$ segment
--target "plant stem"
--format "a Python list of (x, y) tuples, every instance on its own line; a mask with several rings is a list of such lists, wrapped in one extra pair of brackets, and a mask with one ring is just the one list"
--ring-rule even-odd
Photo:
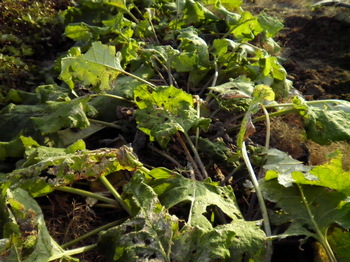
[[(339, 103), (343, 103), (344, 101), (345, 100), (333, 99), (328, 99), (324, 100), (318, 100), (308, 101), (304, 101), (305, 104), (310, 105), (317, 104), (332, 103), (336, 104)], [(283, 104), (279, 104), (267, 105), (264, 107), (268, 108), (285, 107), (292, 107), (293, 105), (293, 103), (285, 103)]]
[[(259, 204), (263, 219), (264, 228), (266, 236), (268, 237), (272, 236), (270, 223), (268, 213), (260, 187), (254, 171), (248, 156), (245, 143), (244, 141), (242, 144), (242, 155), (252, 182), (254, 186), (256, 194)], [(271, 261), (272, 249), (272, 244), (269, 240), (268, 242), (267, 253), (267, 261)]]
[(96, 248), (97, 246), (97, 244), (92, 244), (94, 245), (91, 245), (74, 249), (65, 251), (62, 253), (54, 255), (48, 258), (48, 261), (53, 261), (62, 258), (66, 256), (70, 256), (86, 252), (90, 251)]
[(184, 133), (186, 139), (190, 147), (194, 154), (196, 160), (198, 164), (201, 169), (202, 173), (204, 177), (204, 178), (208, 178), (208, 174), (200, 157), (197, 150), (188, 134), (186, 133)]
[(103, 121), (94, 119), (90, 119), (89, 117), (89, 121), (92, 122), (103, 125), (109, 127), (114, 128), (120, 130), (124, 130), (124, 127), (108, 122)]
[(311, 211), (309, 207), (310, 204), (308, 202), (303, 192), (302, 187), (298, 184), (299, 191), (300, 191), (303, 203), (307, 210), (308, 214), (316, 232), (317, 237), (319, 241), (325, 250), (330, 261), (331, 262), (337, 262), (337, 260), (327, 240), (326, 236), (323, 235), (318, 225), (314, 218), (314, 216)]
[(177, 132), (176, 135), (178, 139), (178, 140), (183, 148), (184, 149), (189, 161), (190, 161), (193, 167), (196, 171), (197, 175), (199, 176), (200, 180), (203, 180), (203, 177), (197, 165), (189, 151), (179, 132)]
[(133, 101), (120, 96), (109, 94), (99, 94), (95, 96), (103, 96), (112, 98), (124, 101), (131, 103), (135, 104), (134, 103), (136, 102)]
[(153, 146), (154, 145), (149, 144), (148, 147), (152, 150), (161, 155), (169, 160), (174, 164), (175, 164), (177, 168), (184, 169), (184, 167), (176, 160), (171, 156), (168, 154), (160, 150)]
[(111, 204), (115, 206), (119, 206), (118, 202), (117, 201), (101, 195), (96, 193), (92, 193), (92, 192), (75, 188), (71, 187), (64, 186), (56, 188), (56, 190), (62, 191), (79, 195), (96, 199), (106, 203)]
[(268, 150), (269, 149), (270, 139), (271, 130), (269, 129), (271, 129), (270, 122), (270, 117), (268, 112), (265, 107), (261, 102), (260, 105), (265, 115), (266, 119), (266, 135), (265, 146), (265, 150)]
[(109, 183), (108, 179), (104, 176), (103, 175), (99, 177), (100, 180), (105, 186), (112, 194), (118, 202), (129, 215), (132, 216), (132, 213), (130, 207), (128, 206), (127, 205), (121, 197), (120, 195), (110, 182)]
[(124, 222), (127, 219), (119, 219), (119, 220), (109, 223), (93, 230), (84, 235), (77, 238), (73, 240), (62, 245), (60, 246), (64, 249), (68, 247), (69, 246), (73, 245), (78, 242), (83, 240), (95, 234), (99, 233), (99, 232), (112, 227), (120, 224)]

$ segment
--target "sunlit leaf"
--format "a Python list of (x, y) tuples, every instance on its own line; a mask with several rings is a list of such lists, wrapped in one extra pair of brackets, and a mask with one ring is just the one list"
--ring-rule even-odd
[(282, 185), (287, 186), (285, 187), (291, 186), (294, 181), (293, 176), (293, 172), (301, 172), (307, 174), (310, 180), (317, 180), (317, 177), (313, 176), (309, 173), (311, 167), (303, 165), (303, 163), (294, 159), (286, 153), (276, 149), (270, 149), (267, 151), (266, 162), (264, 166), (263, 166), (266, 171), (265, 178), (267, 180), (278, 178), (278, 182)]
[[(213, 226), (205, 215), (208, 207), (215, 206), (218, 208), (230, 218), (235, 221), (243, 218), (237, 205), (233, 191), (228, 187), (222, 187), (216, 186), (207, 182), (204, 182), (187, 179), (180, 175), (175, 173), (165, 178), (158, 178), (155, 182), (150, 184), (158, 195), (161, 202), (166, 208), (170, 208), (179, 204), (190, 203), (190, 213), (187, 221), (190, 226), (198, 226), (207, 230), (213, 228)], [(155, 169), (149, 174), (152, 176), (157, 177), (157, 172), (162, 170)]]
[(209, 119), (198, 117), (196, 111), (193, 106), (194, 105), (192, 96), (185, 92), (172, 86), (166, 87), (158, 87), (155, 91), (144, 85), (136, 88), (134, 92), (135, 102), (139, 108), (136, 112), (136, 119), (140, 130), (141, 130), (150, 136), (151, 140), (157, 140), (162, 147), (166, 146), (170, 140), (172, 135), (180, 131), (186, 133), (192, 128), (197, 127), (208, 128), (210, 121)]
[[(100, 176), (105, 176), (120, 170), (136, 171), (142, 165), (133, 153), (132, 149), (126, 146), (123, 146), (117, 149), (81, 150), (79, 148), (84, 146), (82, 143), (78, 142), (65, 149), (43, 147), (33, 148), (25, 163), (25, 167), (17, 169), (7, 175), (7, 179), (10, 188), (15, 188), (19, 187), (28, 191), (35, 197), (45, 195), (53, 191), (57, 187), (67, 185), (79, 180), (93, 178), (97, 178)], [(71, 152), (78, 148), (77, 152)]]
[(79, 50), (72, 50), (68, 56), (62, 59), (62, 69), (60, 77), (63, 81), (67, 83), (70, 88), (74, 90), (74, 82), (79, 81), (88, 86), (90, 85), (101, 90), (107, 90), (111, 88), (111, 81), (116, 78), (119, 73), (124, 71), (120, 64), (120, 58), (117, 53), (114, 46), (103, 45), (101, 42), (94, 42), (90, 50), (85, 54), (81, 54)]
[(306, 185), (293, 184), (293, 186), (287, 187), (280, 185), (276, 179), (266, 181), (260, 181), (260, 186), (263, 193), (267, 200), (274, 202), (285, 212), (288, 213), (291, 218), (291, 223), (289, 227), (283, 235), (284, 237), (289, 236), (304, 235), (308, 237), (312, 237), (316, 239), (325, 247), (329, 227), (333, 224), (348, 218), (350, 214), (350, 205), (348, 204), (344, 205), (344, 201), (348, 197), (344, 194), (336, 191), (331, 191), (325, 187), (312, 186)]
[(293, 103), (294, 108), (299, 109), (304, 109), (298, 113), (303, 116), (305, 129), (309, 138), (320, 144), (328, 144), (334, 141), (342, 141), (350, 139), (350, 114), (348, 108), (348, 104), (345, 100), (344, 102), (335, 100), (334, 102), (329, 102), (329, 101), (307, 104), (300, 98), (294, 98)]

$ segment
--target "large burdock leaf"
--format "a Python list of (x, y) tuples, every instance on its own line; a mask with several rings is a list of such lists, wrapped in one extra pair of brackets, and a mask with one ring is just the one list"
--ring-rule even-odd
[(323, 186), (331, 189), (336, 190), (350, 196), (350, 171), (343, 170), (342, 163), (342, 156), (343, 155), (339, 154), (328, 162), (322, 165), (314, 167), (309, 172), (310, 175), (304, 174), (306, 173), (297, 172), (292, 175), (295, 182), (299, 184), (303, 184)]
[[(121, 170), (136, 171), (142, 164), (133, 153), (132, 148), (125, 146), (116, 149), (110, 148), (111, 149), (104, 148), (96, 150), (80, 150), (79, 141), (66, 149), (61, 149), (45, 147), (41, 146), (26, 152), (32, 152), (27, 158), (26, 166), (15, 170), (7, 175), (5, 179), (0, 177), (0, 182), (6, 183), (11, 189), (19, 187), (26, 190), (35, 197), (45, 195), (53, 191), (57, 187), (64, 186), (79, 180), (93, 178), (97, 178), (101, 176), (106, 176), (114, 172)], [(75, 149), (79, 149), (77, 152), (71, 152)]]
[(150, 184), (158, 195), (161, 202), (167, 209), (178, 205), (189, 203), (191, 205), (187, 222), (190, 225), (197, 226), (207, 230), (214, 228), (206, 216), (210, 213), (206, 208), (213, 207), (217, 207), (228, 217), (234, 221), (242, 219), (242, 215), (236, 202), (235, 196), (231, 188), (227, 187), (221, 187), (217, 186), (212, 183), (193, 180), (185, 178), (181, 175), (176, 173), (171, 174), (164, 169), (153, 169), (150, 174), (152, 177), (157, 178), (155, 182), (150, 182)]
[(155, 90), (145, 85), (140, 85), (134, 91), (134, 96), (135, 102), (139, 108), (136, 112), (136, 119), (140, 130), (149, 135), (151, 140), (156, 140), (162, 147), (166, 147), (171, 138), (171, 136), (180, 131), (180, 132), (187, 133), (191, 128), (200, 127), (207, 129), (211, 120), (209, 119), (197, 116), (197, 112), (193, 107), (193, 99), (191, 95), (183, 91), (172, 86), (163, 86), (159, 87)]
[(285, 187), (279, 184), (277, 179), (266, 181), (261, 181), (260, 185), (265, 197), (270, 201), (277, 203), (278, 206), (291, 217), (291, 223), (289, 227), (283, 235), (284, 236), (290, 236), (303, 235), (308, 237), (312, 237), (319, 241), (325, 249), (331, 261), (336, 261), (332, 250), (327, 242), (328, 231), (331, 225), (336, 224), (344, 225), (342, 224), (350, 218), (350, 204), (347, 200), (347, 196), (341, 192), (331, 191), (325, 187), (314, 186), (295, 184), (289, 187)]
[(88, 97), (84, 97), (82, 98), (78, 98), (70, 101), (62, 102), (47, 102), (46, 115), (38, 117), (33, 117), (31, 118), (37, 127), (43, 135), (52, 134), (63, 128), (79, 128), (83, 129), (88, 127), (90, 124), (88, 119), (86, 113), (91, 113), (94, 111), (91, 106), (88, 106), (87, 103), (90, 98)]
[[(244, 258), (251, 259), (248, 261), (264, 261), (266, 246), (266, 237), (259, 224), (255, 222), (247, 222), (242, 219), (234, 203), (232, 196), (224, 191), (216, 191), (212, 188), (220, 188), (213, 185), (208, 186), (202, 193), (195, 189), (202, 184), (211, 184), (206, 182), (193, 181), (183, 178), (179, 175), (173, 176), (170, 170), (158, 168), (151, 171), (148, 178), (142, 178), (140, 174), (135, 174), (132, 181), (124, 188), (124, 193), (130, 196), (126, 199), (137, 212), (132, 218), (121, 225), (108, 230), (101, 234), (98, 246), (101, 253), (106, 254), (107, 261), (202, 261), (206, 262), (217, 261), (240, 261)], [(223, 210), (234, 218), (231, 223), (214, 227), (209, 226), (204, 228), (201, 221), (204, 217), (192, 220), (191, 225), (185, 222), (183, 228), (179, 229), (179, 219), (168, 213), (167, 199), (179, 199), (177, 207), (181, 206), (182, 200), (187, 201), (198, 197), (198, 205), (203, 205), (204, 209), (206, 205), (212, 204), (216, 201)], [(183, 194), (179, 195), (180, 192), (174, 190), (177, 185), (170, 183), (173, 179), (194, 188), (194, 190), (186, 190)], [(199, 195), (207, 194), (207, 200)], [(198, 212), (206, 212), (194, 207)], [(231, 215), (227, 208), (232, 208)], [(224, 207), (224, 199), (228, 204)]]
[(151, 187), (147, 185), (140, 179), (136, 178), (124, 188), (124, 193), (130, 194), (133, 205), (135, 205), (135, 210), (139, 210), (135, 216), (121, 225), (110, 229), (101, 234), (98, 246), (101, 253), (105, 255), (108, 261), (166, 261), (170, 262), (171, 248), (172, 244), (173, 230), (177, 230), (177, 218), (168, 214), (165, 208), (161, 206), (157, 197)]
[(350, 232), (348, 231), (341, 230), (340, 228), (334, 228), (334, 229), (329, 237), (329, 242), (335, 253), (337, 258), (338, 262), (345, 262), (350, 261)]
[(314, 101), (306, 103), (303, 99), (296, 97), (293, 100), (293, 107), (299, 110), (304, 119), (304, 126), (309, 138), (320, 144), (328, 144), (334, 141), (342, 141), (350, 139), (350, 102), (341, 100), (326, 100)]
[(6, 204), (4, 208), (6, 208), (8, 216), (7, 221), (4, 225), (4, 239), (1, 240), (1, 243), (7, 243), (7, 245), (1, 245), (0, 256), (7, 261), (21, 261), (26, 262), (49, 261), (49, 258), (53, 256), (60, 258), (64, 257), (63, 261), (77, 261), (77, 260), (64, 255), (64, 251), (52, 238), (47, 230), (42, 212), (39, 206), (33, 198), (25, 191), (19, 188), (13, 190), (7, 189), (5, 198)]
[(175, 235), (172, 253), (174, 261), (199, 261), (203, 262), (222, 261), (240, 262), (246, 259), (253, 262), (261, 261), (261, 262), (265, 261), (266, 243), (266, 238), (265, 233), (261, 230), (256, 222), (251, 222), (240, 220), (224, 225), (220, 225), (210, 230), (205, 230), (199, 227), (187, 227), (181, 231), (181, 234)]
[(63, 81), (67, 83), (70, 88), (74, 90), (74, 81), (81, 81), (83, 85), (96, 87), (100, 90), (107, 90), (111, 88), (110, 84), (112, 80), (116, 78), (120, 72), (124, 72), (120, 64), (121, 59), (116, 52), (115, 47), (102, 44), (101, 42), (94, 42), (88, 52), (82, 55), (78, 48), (71, 49), (68, 56), (62, 59), (62, 69), (60, 77)]

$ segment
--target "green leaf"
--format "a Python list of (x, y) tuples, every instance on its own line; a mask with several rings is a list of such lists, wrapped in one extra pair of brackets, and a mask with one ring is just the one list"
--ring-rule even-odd
[(114, 46), (105, 45), (100, 42), (94, 42), (89, 50), (86, 54), (81, 54), (79, 49), (72, 49), (67, 57), (62, 59), (62, 69), (60, 77), (63, 81), (67, 83), (70, 88), (74, 90), (74, 81), (81, 81), (85, 85), (91, 85), (99, 90), (107, 90), (111, 88), (111, 81), (115, 79), (120, 72), (124, 72), (120, 64), (121, 56), (117, 54)]
[(33, 117), (31, 118), (43, 135), (52, 134), (63, 128), (68, 128), (66, 127), (75, 128), (80, 128), (82, 129), (88, 127), (90, 124), (88, 119), (85, 113), (91, 113), (92, 107), (87, 106), (87, 102), (91, 99), (88, 97), (84, 97), (82, 98), (78, 98), (71, 101), (63, 102), (47, 102), (47, 115), (40, 117)]
[(166, 87), (158, 87), (154, 90), (144, 85), (137, 87), (134, 91), (135, 102), (139, 108), (136, 112), (136, 119), (139, 129), (150, 136), (151, 140), (157, 140), (159, 144), (163, 147), (167, 145), (171, 138), (171, 136), (180, 131), (180, 132), (187, 133), (191, 128), (200, 127), (207, 129), (211, 120), (197, 116), (197, 111), (193, 108), (193, 99), (191, 95), (183, 91), (172, 86)]
[(261, 262), (265, 261), (266, 241), (266, 237), (264, 233), (259, 227), (256, 222), (248, 222), (243, 220), (241, 221), (235, 221), (229, 224), (220, 225), (211, 230), (205, 230), (199, 227), (185, 227), (181, 232), (181, 234), (175, 236), (174, 243), (172, 250), (172, 255), (175, 261), (201, 261), (205, 262), (220, 261), (225, 261), (240, 262), (244, 259), (248, 259), (251, 261)]
[(306, 131), (309, 138), (320, 144), (328, 144), (332, 141), (342, 141), (350, 139), (350, 113), (340, 110), (334, 110), (325, 108), (321, 108), (312, 106), (308, 108), (307, 115), (304, 116), (304, 126)]
[(108, 230), (101, 234), (98, 247), (102, 254), (106, 255), (107, 261), (134, 261), (147, 260), (170, 261), (171, 249), (173, 234), (173, 230), (177, 230), (177, 218), (168, 214), (166, 210), (161, 206), (157, 196), (151, 188), (147, 185), (138, 177), (134, 177), (132, 181), (124, 188), (124, 193), (131, 195), (131, 200), (138, 210), (138, 213), (132, 218), (121, 225)]
[(325, 100), (306, 102), (301, 97), (293, 97), (293, 108), (297, 109), (303, 118), (304, 126), (308, 137), (319, 144), (328, 144), (334, 141), (342, 141), (350, 139), (350, 102), (339, 100)]
[(310, 174), (311, 167), (303, 165), (303, 163), (294, 159), (286, 153), (276, 149), (269, 149), (267, 152), (267, 159), (265, 164), (263, 167), (266, 171), (265, 180), (269, 180), (277, 178), (279, 183), (285, 187), (292, 186), (292, 183), (295, 181), (293, 177), (294, 172), (304, 173), (308, 176), (310, 180), (315, 180), (318, 178)]
[(341, 230), (340, 228), (334, 228), (331, 234), (328, 238), (330, 246), (332, 247), (335, 253), (338, 262), (346, 262), (350, 260), (350, 232), (348, 231)]
[(84, 146), (82, 142), (79, 141), (67, 149), (63, 149), (43, 147), (39, 147), (33, 150), (29, 156), (26, 163), (26, 167), (16, 169), (7, 175), (6, 180), (9, 188), (21, 188), (26, 190), (35, 197), (45, 195), (51, 192), (57, 187), (64, 186), (83, 179), (96, 178), (100, 176), (106, 176), (114, 172), (121, 170), (135, 171), (142, 165), (133, 153), (131, 148), (124, 146), (117, 149), (102, 149), (89, 151), (89, 150), (78, 151), (74, 153), (69, 153)]
[(249, 41), (255, 38), (255, 36), (262, 32), (263, 30), (258, 21), (258, 17), (253, 16), (250, 12), (246, 11), (242, 13), (240, 18), (237, 24), (233, 25), (231, 31), (235, 38), (241, 42)]
[(341, 221), (348, 219), (350, 214), (350, 209), (348, 204), (344, 206), (344, 201), (348, 198), (345, 194), (335, 191), (331, 191), (325, 187), (294, 184), (290, 187), (285, 187), (279, 184), (277, 179), (266, 181), (260, 181), (260, 186), (266, 199), (277, 204), (284, 212), (288, 213), (291, 218), (291, 223), (285, 233), (281, 235), (282, 237), (302, 235), (315, 238), (323, 245), (332, 260), (332, 251), (329, 246), (327, 240), (328, 231), (330, 226), (337, 223), (341, 225)]
[(263, 28), (266, 35), (266, 37), (274, 37), (280, 30), (284, 28), (284, 25), (276, 18), (272, 17), (268, 15), (264, 12), (263, 12), (258, 15), (258, 21), (261, 27)]
[[(50, 235), (46, 227), (44, 218), (41, 209), (34, 199), (25, 191), (19, 188), (12, 190), (7, 189), (6, 202), (6, 206), (9, 216), (8, 221), (5, 225), (6, 230), (5, 236), (11, 244), (7, 250), (6, 254), (3, 258), (8, 259), (5, 261), (23, 261), (27, 262), (46, 261), (52, 256), (57, 255), (64, 254), (63, 250), (54, 240)], [(75, 259), (64, 256), (67, 261), (76, 261)]]
[(188, 179), (176, 173), (168, 173), (168, 177), (164, 177), (164, 169), (155, 169), (151, 171), (150, 176), (156, 178), (158, 177), (158, 173), (159, 171), (162, 178), (155, 179), (157, 180), (149, 183), (158, 195), (162, 205), (168, 209), (177, 205), (186, 203), (190, 203), (190, 210), (187, 222), (190, 226), (197, 226), (207, 230), (209, 230), (213, 228), (212, 224), (204, 214), (208, 214), (207, 208), (213, 206), (218, 208), (231, 219), (235, 221), (242, 219), (242, 216), (237, 205), (232, 188), (215, 186), (212, 183), (199, 181)]
[(19, 138), (17, 138), (8, 142), (0, 142), (0, 161), (2, 161), (9, 157), (19, 158), (23, 156), (24, 150), (24, 148), (22, 142)]
[(67, 25), (65, 29), (65, 36), (70, 38), (74, 40), (75, 41), (95, 41), (99, 39), (101, 35), (103, 35), (107, 34), (111, 32), (110, 28), (104, 27), (92, 26), (87, 24), (83, 22), (79, 23), (76, 23)]
[(336, 190), (350, 196), (350, 171), (345, 171), (342, 166), (342, 155), (338, 154), (337, 156), (331, 159), (328, 163), (314, 167), (309, 172), (309, 176), (299, 172), (292, 174), (294, 181), (299, 184), (315, 185), (319, 186), (323, 186), (331, 189)]

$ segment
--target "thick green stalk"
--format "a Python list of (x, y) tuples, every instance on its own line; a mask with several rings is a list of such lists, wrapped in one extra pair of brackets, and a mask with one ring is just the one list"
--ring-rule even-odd
[(106, 203), (111, 204), (115, 206), (119, 206), (119, 205), (117, 201), (101, 195), (97, 193), (93, 193), (89, 191), (78, 189), (77, 188), (62, 186), (64, 187), (59, 187), (55, 189), (61, 191), (62, 191), (79, 195), (86, 197), (88, 197), (99, 200)]
[(322, 245), (326, 252), (330, 261), (331, 262), (337, 262), (337, 260), (331, 248), (325, 235), (323, 234), (322, 233), (317, 223), (314, 218), (314, 216), (311, 211), (309, 207), (309, 204), (304, 194), (301, 186), (299, 184), (298, 186), (299, 190), (301, 194), (303, 203), (304, 204), (306, 208), (311, 221), (314, 227), (316, 232), (315, 232), (320, 243)]
[(126, 219), (122, 219), (112, 222), (100, 227), (93, 230), (84, 235), (77, 238), (73, 240), (62, 245), (60, 246), (64, 249), (87, 238), (104, 230), (120, 224), (124, 222), (125, 220)]
[(132, 213), (130, 208), (124, 201), (120, 195), (110, 182), (108, 180), (105, 176), (100, 176), (99, 178), (100, 180), (104, 185), (112, 194), (118, 202), (129, 215), (132, 216)]
[(93, 250), (97, 247), (97, 244), (93, 244), (93, 245), (86, 246), (70, 250), (65, 251), (62, 253), (54, 255), (48, 258), (48, 261), (52, 261), (68, 256), (70, 256), (86, 252)]

